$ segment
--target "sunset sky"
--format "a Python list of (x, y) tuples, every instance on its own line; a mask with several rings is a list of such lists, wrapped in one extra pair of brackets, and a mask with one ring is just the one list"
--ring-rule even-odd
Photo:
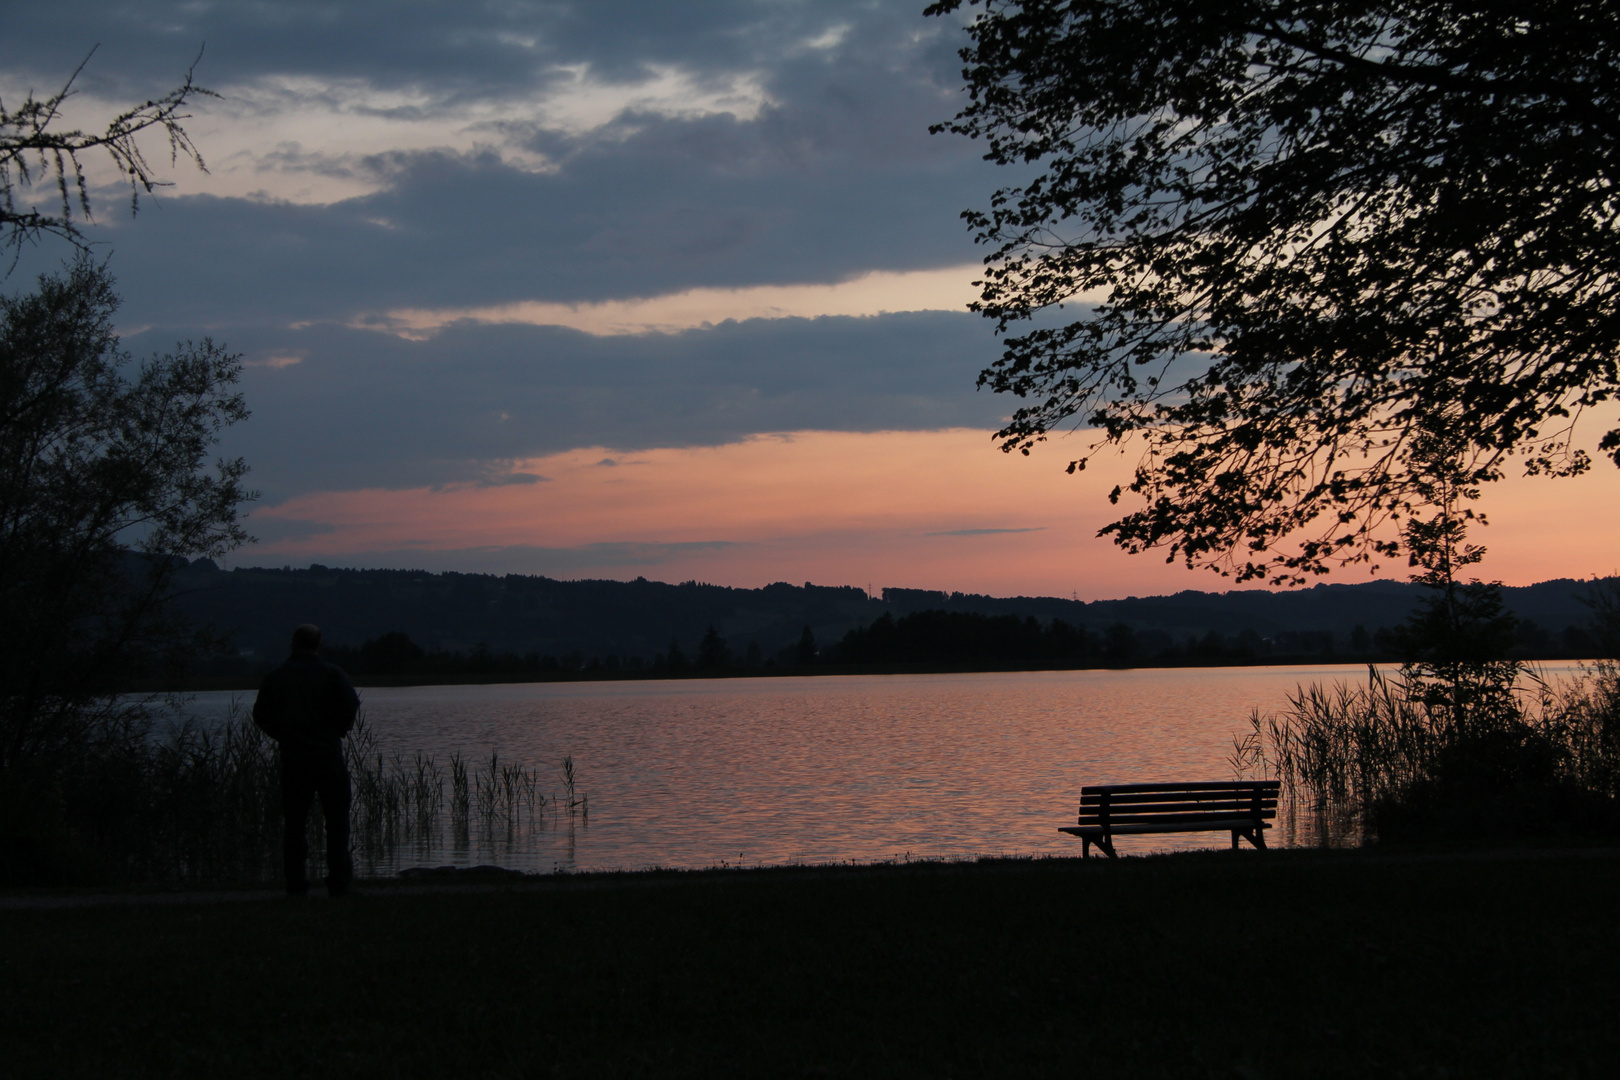
[[(223, 98), (199, 100), (188, 126), (211, 170), (166, 170), (174, 184), (131, 217), (116, 187), (96, 189), (93, 236), (120, 282), (124, 344), (138, 356), (207, 334), (242, 353), (251, 421), (230, 433), (224, 450), (248, 458), (260, 496), (248, 524), (260, 541), (233, 556), (235, 564), (387, 566), (761, 585), (777, 580), (1103, 598), (1230, 586), (1215, 576), (1120, 553), (1094, 533), (1112, 516), (1105, 496), (1131, 458), (1071, 478), (1063, 468), (1085, 445), (1078, 434), (1025, 458), (1000, 454), (989, 435), (1017, 403), (974, 388), (975, 374), (998, 353), (990, 328), (965, 311), (980, 258), (957, 215), (1007, 181), (967, 140), (926, 131), (958, 109), (960, 22), (921, 18), (924, 0), (526, 3), (58, 3), (8, 6), (0, 39), (0, 97), (52, 92), (97, 43), (66, 120), (87, 125), (172, 86), (206, 44), (195, 77)], [(1486, 575), (1515, 584), (1616, 570), (1620, 476), (1602, 459), (1591, 476), (1572, 481), (1512, 480), (1489, 494)], [(0, 287), (15, 292), (67, 254), (50, 245), (30, 252)]]

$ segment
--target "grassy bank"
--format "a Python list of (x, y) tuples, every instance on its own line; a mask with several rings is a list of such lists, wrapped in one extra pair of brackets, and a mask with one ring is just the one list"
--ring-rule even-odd
[(1620, 981), (1620, 856), (1577, 849), (1548, 855), (1395, 858), (1367, 853), (1211, 854), (1106, 862), (1055, 861), (561, 879), (498, 893), (381, 891), (348, 903), (319, 900), (0, 912), (0, 1037), (17, 1076), (1039, 1076), (1112, 1075), (1193, 1077), (1610, 1075), (1620, 1062), (1620, 1030), (1611, 1021)]

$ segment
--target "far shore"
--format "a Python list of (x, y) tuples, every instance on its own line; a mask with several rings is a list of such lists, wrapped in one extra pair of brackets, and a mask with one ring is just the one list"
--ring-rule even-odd
[[(708, 669), (589, 669), (573, 671), (516, 671), (469, 673), (389, 674), (350, 673), (354, 686), (361, 688), (714, 679), (746, 679), (870, 675), (911, 675), (1040, 672), (1155, 670), (1217, 668), (1254, 668), (1337, 665), (1395, 667), (1401, 662), (1390, 656), (1314, 654), (1255, 658), (1164, 658), (1121, 664), (1084, 663), (1059, 666), (1046, 662), (1023, 664), (945, 665), (785, 665)], [(137, 692), (215, 692), (256, 690), (268, 668), (250, 673), (188, 677), (177, 688), (150, 683), (137, 687)], [(1523, 661), (1528, 664), (1596, 663), (1591, 657), (1537, 657)]]

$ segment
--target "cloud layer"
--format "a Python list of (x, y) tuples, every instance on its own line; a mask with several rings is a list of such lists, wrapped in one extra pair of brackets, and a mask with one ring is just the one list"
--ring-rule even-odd
[[(100, 234), (115, 249), (133, 321), (184, 320), (211, 324), (348, 317), (399, 307), (461, 307), (534, 300), (572, 302), (652, 296), (695, 288), (841, 281), (872, 270), (909, 270), (972, 262), (975, 253), (955, 217), (997, 179), (969, 144), (925, 130), (957, 107), (953, 26), (919, 17), (915, 4), (757, 3), (714, 4), (422, 4), (381, 13), (374, 5), (65, 5), (26, 15), (0, 45), (6, 85), (21, 87), (61, 78), (88, 46), (78, 26), (114, 28), (80, 80), (89, 104), (120, 102), (172, 83), (203, 40), (210, 44), (198, 77), (225, 95), (223, 102), (200, 101), (191, 128), (225, 184), (181, 170), (174, 190), (133, 226), (105, 199)], [(339, 180), (364, 194), (324, 202), (301, 191)]]
[[(1008, 408), (973, 389), (994, 342), (963, 309), (976, 256), (956, 216), (998, 179), (966, 143), (926, 132), (957, 107), (956, 24), (921, 18), (916, 2), (432, 3), (143, 4), (70, 2), (12, 11), (0, 48), (0, 88), (52, 90), (99, 39), (66, 119), (92, 126), (118, 105), (171, 87), (206, 42), (196, 77), (224, 98), (199, 100), (189, 125), (214, 173), (174, 170), (174, 185), (129, 218), (113, 188), (100, 189), (94, 236), (120, 280), (127, 345), (139, 353), (207, 333), (245, 354), (252, 422), (229, 437), (272, 502), (304, 491), (515, 481), (510, 462), (587, 444), (629, 449), (720, 444), (762, 432), (916, 430), (993, 425)], [(60, 262), (61, 250), (32, 250), (6, 288)], [(733, 295), (738, 316), (787, 315), (694, 327), (682, 311), (726, 314)], [(907, 310), (855, 320), (814, 315)]]
[[(968, 314), (916, 312), (867, 317), (755, 319), (666, 334), (599, 336), (548, 325), (456, 323), (421, 341), (326, 323), (296, 329), (240, 326), (230, 343), (245, 352), (244, 389), (255, 416), (228, 434), (225, 449), (253, 463), (253, 481), (272, 503), (303, 491), (510, 482), (513, 462), (588, 445), (620, 451), (722, 444), (762, 432), (916, 430), (956, 427), (994, 428), (1004, 402), (971, 386), (990, 335)], [(160, 351), (184, 331), (178, 327), (153, 327), (125, 341), (136, 352)]]

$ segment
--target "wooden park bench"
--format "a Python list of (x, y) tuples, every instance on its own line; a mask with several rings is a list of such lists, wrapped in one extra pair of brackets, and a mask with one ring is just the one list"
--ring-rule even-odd
[(1083, 786), (1077, 824), (1058, 830), (1081, 838), (1085, 858), (1094, 843), (1111, 858), (1117, 857), (1113, 843), (1114, 836), (1197, 831), (1230, 831), (1234, 850), (1242, 836), (1258, 849), (1265, 849), (1264, 831), (1276, 814), (1279, 785), (1277, 780), (1186, 782)]

